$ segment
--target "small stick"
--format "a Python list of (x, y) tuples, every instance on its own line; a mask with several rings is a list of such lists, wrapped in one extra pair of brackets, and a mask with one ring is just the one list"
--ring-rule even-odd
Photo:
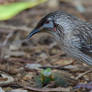
[(83, 73), (78, 75), (75, 79), (77, 80), (88, 73), (92, 72), (92, 68), (91, 70), (89, 70)]

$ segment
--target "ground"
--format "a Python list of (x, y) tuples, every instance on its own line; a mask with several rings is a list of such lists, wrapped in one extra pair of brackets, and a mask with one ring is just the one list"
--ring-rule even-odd
[[(85, 83), (84, 84), (92, 81), (92, 71), (91, 71), (89, 66), (74, 59), (69, 57), (62, 51), (57, 43), (54, 39), (54, 38), (49, 35), (44, 33), (42, 34), (38, 34), (32, 37), (28, 42), (22, 43), (23, 42), (17, 43), (17, 40), (23, 40), (29, 32), (33, 31), (32, 30), (41, 18), (50, 12), (57, 10), (62, 10), (70, 13), (84, 20), (91, 22), (92, 16), (92, 11), (87, 11), (83, 13), (81, 13), (78, 11), (76, 9), (71, 3), (65, 2), (60, 2), (60, 6), (54, 9), (49, 7), (48, 6), (45, 2), (45, 4), (42, 4), (31, 9), (28, 9), (22, 12), (18, 15), (11, 19), (6, 21), (0, 22), (0, 35), (2, 39), (0, 39), (0, 47), (1, 45), (0, 51), (1, 55), (0, 62), (0, 82), (1, 80), (0, 85), (3, 89), (7, 91), (21, 88), (26, 90), (29, 92), (35, 92), (39, 91), (39, 92), (43, 91), (42, 92), (48, 91), (46, 92), (53, 91), (61, 92), (62, 91), (67, 92), (65, 91), (74, 92), (88, 92), (92, 87), (88, 89), (74, 89), (75, 86), (81, 83)], [(40, 76), (41, 74), (42, 69), (46, 69), (44, 68), (51, 68), (51, 76), (57, 78), (57, 82), (55, 79), (53, 82), (53, 80), (48, 83), (46, 81), (46, 84), (42, 83), (41, 79), (45, 80)], [(85, 73), (86, 71), (86, 75)]]

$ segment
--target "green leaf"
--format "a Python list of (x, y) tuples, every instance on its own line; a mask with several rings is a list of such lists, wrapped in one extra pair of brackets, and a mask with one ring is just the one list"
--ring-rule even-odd
[(50, 68), (46, 68), (48, 69), (42, 70), (41, 74), (46, 77), (52, 76), (51, 75), (52, 73)]
[(7, 20), (11, 18), (20, 12), (28, 8), (31, 8), (37, 5), (46, 1), (48, 0), (32, 0), (28, 2), (18, 2), (10, 4), (4, 5), (0, 5), (0, 21), (3, 20)]

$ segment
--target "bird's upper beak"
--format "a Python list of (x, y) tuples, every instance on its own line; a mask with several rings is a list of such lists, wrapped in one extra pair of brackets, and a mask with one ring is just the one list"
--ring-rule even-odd
[(32, 29), (32, 33), (31, 31), (26, 38), (26, 40), (28, 40), (35, 34), (41, 31), (39, 30), (41, 29), (34, 29), (33, 31)]

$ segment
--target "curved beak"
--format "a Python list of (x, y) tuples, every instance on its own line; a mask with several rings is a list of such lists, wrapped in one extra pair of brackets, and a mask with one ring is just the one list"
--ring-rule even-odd
[(32, 33), (31, 31), (28, 36), (27, 36), (25, 40), (29, 40), (32, 36), (41, 31), (38, 29), (34, 29), (33, 31), (32, 29)]

